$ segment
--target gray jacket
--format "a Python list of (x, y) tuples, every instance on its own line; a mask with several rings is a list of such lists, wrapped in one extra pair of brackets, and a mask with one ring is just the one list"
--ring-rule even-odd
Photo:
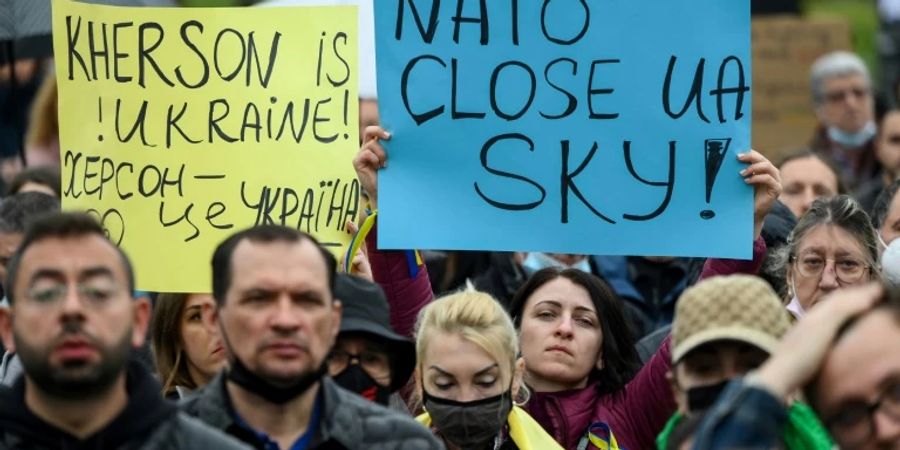
[[(341, 388), (328, 377), (323, 377), (320, 387), (322, 396), (322, 410), (318, 426), (308, 450), (433, 450), (444, 448), (429, 430), (411, 418), (389, 410)], [(182, 410), (211, 426), (243, 441), (259, 449), (263, 449), (263, 444), (255, 435), (236, 423), (230, 399), (227, 393), (224, 374), (220, 374), (206, 386), (180, 403)]]

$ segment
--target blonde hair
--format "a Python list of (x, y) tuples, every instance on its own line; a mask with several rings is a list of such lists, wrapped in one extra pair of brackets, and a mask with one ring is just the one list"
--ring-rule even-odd
[[(515, 368), (519, 350), (519, 340), (511, 319), (501, 305), (488, 294), (475, 291), (471, 289), (446, 296), (432, 302), (420, 312), (416, 327), (416, 346), (417, 368), (421, 376), (424, 356), (429, 345), (436, 333), (456, 334), (480, 347), (496, 361), (500, 370), (500, 379), (509, 386), (515, 374)], [(421, 384), (420, 375), (415, 381)]]

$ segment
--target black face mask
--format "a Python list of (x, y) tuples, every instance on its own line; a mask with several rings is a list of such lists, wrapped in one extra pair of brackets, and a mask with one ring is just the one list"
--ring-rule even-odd
[(319, 381), (326, 371), (326, 367), (324, 363), (314, 371), (302, 375), (290, 386), (282, 387), (274, 385), (250, 371), (239, 359), (233, 358), (230, 362), (230, 367), (227, 373), (228, 379), (250, 392), (274, 404), (283, 404), (294, 399), (309, 390), (312, 385)]
[(490, 443), (501, 431), (505, 425), (513, 405), (510, 393), (506, 392), (497, 396), (469, 402), (460, 402), (434, 397), (423, 391), (424, 407), (429, 414), (433, 424), (444, 438), (463, 449), (478, 449), (488, 447)]
[[(326, 365), (327, 361), (323, 361), (318, 368), (311, 372), (299, 376), (291, 385), (284, 387), (276, 386), (252, 372), (234, 355), (230, 360), (226, 374), (228, 379), (246, 390), (274, 404), (284, 404), (307, 392), (311, 386), (320, 380), (327, 370)], [(233, 356), (232, 347), (223, 329), (220, 326), (220, 334), (225, 345)]]
[(716, 401), (731, 380), (725, 380), (719, 383), (710, 385), (699, 386), (691, 388), (686, 391), (689, 412), (694, 413), (701, 412), (711, 407)]
[(374, 402), (385, 406), (388, 404), (390, 393), (389, 387), (379, 384), (358, 364), (350, 364), (346, 369), (333, 378), (338, 385), (367, 399)]

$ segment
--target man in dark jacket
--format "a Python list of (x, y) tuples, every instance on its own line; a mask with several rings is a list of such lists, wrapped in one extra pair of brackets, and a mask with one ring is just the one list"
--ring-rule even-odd
[(207, 322), (218, 330), (229, 356), (229, 369), (184, 403), (183, 410), (259, 449), (436, 449), (442, 448), (431, 432), (408, 417), (402, 416), (339, 387), (325, 374), (327, 356), (340, 329), (341, 303), (333, 297), (336, 263), (333, 257), (310, 236), (289, 228), (274, 226), (261, 226), (237, 233), (220, 244), (213, 256), (213, 295), (216, 300), (216, 310), (206, 316)]
[(693, 448), (704, 449), (773, 449), (790, 416), (784, 401), (801, 389), (840, 449), (900, 449), (900, 292), (893, 290), (886, 292), (879, 285), (844, 288), (834, 292), (800, 320), (786, 335), (767, 362), (746, 377), (731, 382), (705, 417), (696, 437)]
[(19, 354), (25, 374), (10, 387), (0, 387), (0, 449), (57, 449), (61, 448), (150, 449), (203, 448), (242, 449), (241, 444), (185, 415), (161, 398), (159, 385), (141, 363), (129, 359), (132, 351), (143, 344), (149, 318), (149, 305), (145, 299), (133, 299), (134, 282), (131, 267), (125, 255), (105, 237), (103, 229), (90, 216), (69, 213), (50, 216), (33, 223), (8, 265), (8, 294), (11, 310), (0, 309), (0, 331), (7, 347)]

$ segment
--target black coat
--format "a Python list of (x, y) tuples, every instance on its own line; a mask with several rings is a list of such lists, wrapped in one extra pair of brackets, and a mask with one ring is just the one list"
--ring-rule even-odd
[(122, 450), (199, 449), (248, 450), (246, 446), (218, 431), (204, 425), (199, 421), (179, 412), (175, 406), (161, 397), (159, 385), (140, 362), (134, 361), (129, 365), (126, 383), (129, 397), (127, 405), (123, 412), (104, 428), (88, 438), (81, 440), (43, 421), (28, 410), (24, 402), (25, 378), (19, 378), (13, 386), (0, 388), (0, 449), (42, 450), (73, 449), (118, 449)]

